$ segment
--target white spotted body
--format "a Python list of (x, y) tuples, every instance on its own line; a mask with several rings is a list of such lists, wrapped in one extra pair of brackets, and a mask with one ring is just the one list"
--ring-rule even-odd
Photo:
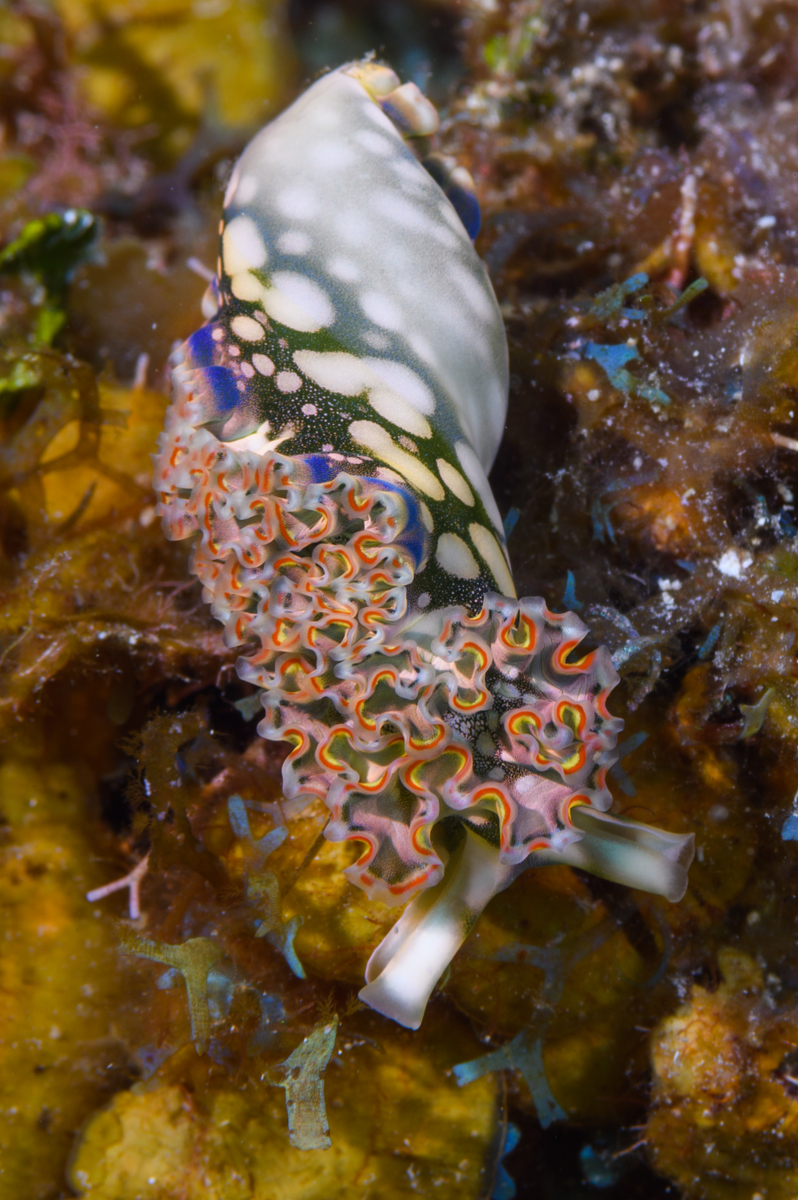
[(531, 863), (568, 861), (670, 896), (683, 891), (690, 840), (611, 818), (605, 779), (621, 724), (604, 703), (617, 678), (604, 649), (573, 663), (568, 657), (586, 631), (575, 614), (551, 614), (541, 600), (516, 600), (499, 515), (486, 478), (504, 426), (508, 348), (490, 282), (462, 222), (473, 225), (474, 203), (466, 172), (437, 157), (420, 162), (403, 135), (427, 135), (437, 124), (432, 106), (388, 69), (366, 62), (324, 76), (248, 145), (233, 173), (225, 201), (218, 280), (203, 308), (209, 322), (186, 342), (174, 371), (174, 398), (154, 476), (168, 537), (200, 536), (192, 562), (229, 644), (247, 647), (237, 670), (263, 690), (262, 735), (293, 743), (283, 771), (286, 795), (322, 799), (332, 812), (327, 837), (360, 841), (366, 848), (347, 878), (388, 903), (413, 902), (369, 962), (363, 998), (380, 1011), (416, 1028), (432, 988), (490, 896)]

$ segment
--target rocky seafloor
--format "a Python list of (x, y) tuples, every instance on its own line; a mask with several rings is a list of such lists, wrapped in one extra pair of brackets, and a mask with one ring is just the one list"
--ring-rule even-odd
[[(0, 1198), (314, 1200), (410, 1197), (563, 1200), (599, 1193), (611, 1200), (788, 1200), (798, 1194), (798, 513), (798, 8), (783, 0), (422, 3), (291, 3), (263, 0), (20, 0), (0, 8), (0, 905)], [(687, 896), (675, 905), (556, 866), (528, 872), (489, 905), (432, 1001), (420, 1032), (405, 1031), (357, 1004), (365, 961), (397, 916), (345, 882), (352, 848), (320, 840), (327, 813), (282, 804), (279, 749), (256, 736), (258, 707), (188, 571), (185, 545), (165, 542), (154, 514), (150, 458), (168, 401), (168, 352), (196, 327), (225, 184), (238, 150), (320, 70), (373, 49), (428, 89), (443, 114), (438, 143), (473, 172), (484, 218), (479, 243), (506, 319), (512, 367), (509, 426), (493, 474), (519, 592), (577, 612), (612, 652), (622, 678), (611, 706), (626, 722), (613, 811), (697, 837)], [(131, 873), (128, 887), (97, 897), (96, 890)]]

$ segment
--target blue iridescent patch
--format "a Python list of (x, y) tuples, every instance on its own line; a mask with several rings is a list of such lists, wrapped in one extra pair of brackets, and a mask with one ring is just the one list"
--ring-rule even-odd
[(191, 368), (199, 369), (209, 367), (214, 364), (217, 347), (217, 343), (213, 338), (213, 332), (218, 326), (210, 324), (201, 327), (186, 340), (186, 357), (188, 364)]

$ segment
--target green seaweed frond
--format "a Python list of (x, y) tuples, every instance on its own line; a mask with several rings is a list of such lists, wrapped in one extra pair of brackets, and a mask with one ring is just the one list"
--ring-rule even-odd
[(129, 954), (150, 959), (176, 969), (184, 977), (190, 1013), (192, 1038), (198, 1054), (204, 1054), (208, 1048), (211, 1021), (208, 1003), (208, 977), (223, 957), (223, 952), (211, 939), (202, 937), (190, 939), (181, 944), (161, 943), (141, 936), (127, 927), (122, 927), (121, 940), (123, 951)]
[(38, 310), (35, 338), (40, 344), (50, 345), (66, 323), (66, 293), (68, 284), (78, 266), (92, 258), (95, 253), (100, 231), (99, 221), (86, 210), (70, 209), (63, 213), (52, 212), (28, 222), (18, 237), (0, 252), (0, 273), (29, 275), (44, 289), (45, 297)]
[(331, 1143), (325, 1105), (323, 1076), (335, 1046), (339, 1017), (334, 1013), (331, 1019), (322, 1019), (286, 1060), (264, 1076), (268, 1083), (285, 1089), (290, 1144), (299, 1150), (328, 1149)]

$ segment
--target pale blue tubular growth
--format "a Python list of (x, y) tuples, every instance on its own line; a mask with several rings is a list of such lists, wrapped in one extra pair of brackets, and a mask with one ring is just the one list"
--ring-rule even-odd
[(491, 897), (528, 866), (563, 861), (675, 899), (683, 891), (693, 840), (607, 816), (613, 799), (605, 784), (622, 724), (605, 706), (618, 677), (605, 649), (574, 659), (586, 629), (575, 613), (552, 614), (541, 599), (516, 599), (502, 525), (487, 479), (503, 430), (508, 392), (507, 342), (489, 278), (471, 243), (480, 219), (469, 172), (429, 144), (438, 117), (428, 100), (384, 65), (353, 63), (323, 76), (248, 145), (232, 174), (225, 200), (218, 273), (202, 308), (207, 321), (175, 355), (173, 398), (154, 478), (166, 534), (174, 539), (198, 534), (192, 564), (229, 646), (242, 646), (238, 674), (263, 690), (262, 736), (291, 743), (282, 778), (289, 804), (319, 799), (329, 807), (328, 839), (357, 841), (364, 850), (345, 875), (384, 904), (410, 905), (368, 964), (364, 1001), (405, 1025), (417, 1028), (435, 984)]

